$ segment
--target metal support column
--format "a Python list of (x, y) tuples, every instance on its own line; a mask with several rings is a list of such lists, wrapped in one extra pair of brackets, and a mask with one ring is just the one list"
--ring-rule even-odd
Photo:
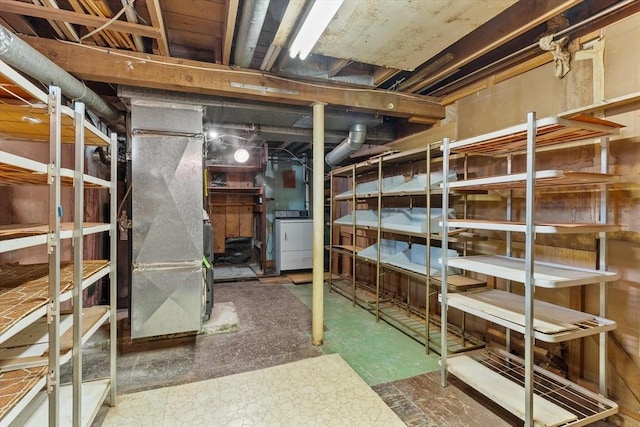
[(49, 188), (49, 229), (47, 246), (49, 267), (49, 300), (47, 317), (49, 338), (49, 369), (47, 379), (47, 383), (49, 418), (49, 427), (57, 427), (59, 423), (60, 385), (60, 376), (59, 363), (60, 345), (59, 334), (60, 320), (59, 316), (60, 306), (59, 296), (60, 292), (60, 223), (62, 214), (61, 197), (61, 179), (60, 175), (61, 159), (61, 90), (57, 87), (50, 87), (48, 103), (50, 123), (50, 139), (49, 143), (50, 151), (48, 168)]
[(313, 230), (313, 271), (312, 294), (312, 345), (323, 345), (323, 320), (324, 252), (324, 144), (324, 103), (314, 103), (313, 108)]
[(527, 172), (526, 189), (526, 207), (525, 246), (525, 266), (526, 270), (525, 281), (525, 328), (524, 332), (525, 346), (524, 358), (525, 364), (525, 427), (533, 427), (534, 423), (533, 412), (534, 376), (534, 347), (535, 343), (533, 326), (534, 312), (534, 293), (535, 289), (534, 274), (535, 236), (535, 178), (536, 120), (536, 112), (529, 112), (527, 116), (527, 151), (526, 168)]
[[(513, 193), (512, 189), (507, 191), (506, 208), (506, 222), (512, 221), (512, 203)], [(505, 255), (510, 258), (512, 254), (512, 235), (511, 231), (506, 231), (506, 248)], [(505, 347), (506, 351), (511, 352), (511, 330), (507, 328), (505, 332), (506, 336), (505, 341)], [(513, 155), (509, 154), (507, 157), (507, 174), (513, 174), (512, 167)], [(506, 291), (511, 293), (511, 280), (506, 280)]]
[[(427, 144), (426, 147), (425, 161), (426, 177), (426, 187), (425, 191), (426, 203), (426, 232), (425, 236), (426, 248), (426, 257), (425, 261), (426, 269), (425, 292), (425, 353), (430, 354), (429, 344), (430, 346), (430, 314), (431, 268), (430, 262), (431, 242), (431, 164), (430, 160), (431, 156), (431, 144)], [(443, 206), (442, 213), (447, 212)]]
[(82, 426), (82, 331), (83, 291), (82, 287), (83, 277), (83, 234), (84, 200), (84, 123), (85, 107), (83, 103), (76, 102), (74, 110), (75, 144), (74, 195), (74, 219), (73, 240), (74, 280), (73, 295), (73, 405), (72, 421), (74, 427)]
[(116, 405), (116, 360), (117, 338), (117, 253), (118, 236), (117, 215), (117, 159), (118, 147), (117, 134), (113, 132), (110, 136), (111, 153), (110, 188), (110, 278), (110, 341), (110, 394), (109, 403), (112, 408)]
[(380, 281), (381, 279), (380, 257), (382, 248), (381, 235), (381, 226), (382, 204), (382, 159), (379, 159), (378, 164), (378, 181), (377, 204), (378, 208), (377, 227), (376, 235), (377, 247), (376, 277), (376, 293), (375, 314), (376, 322), (379, 322), (380, 318), (379, 312), (379, 308), (381, 285)]
[(447, 296), (448, 240), (448, 215), (447, 215), (449, 203), (449, 161), (450, 157), (449, 148), (450, 138), (443, 138), (443, 169), (442, 192), (442, 246), (441, 269), (441, 346), (440, 350), (441, 356), (441, 386), (447, 387), (447, 357), (448, 353), (447, 342), (447, 311), (448, 307)]
[[(603, 332), (599, 334), (599, 391), (601, 395), (607, 396), (607, 379), (608, 349), (607, 332)], [(599, 243), (599, 269), (606, 272), (607, 264), (607, 255), (608, 251), (607, 244), (607, 233), (601, 232), (599, 235), (600, 242)], [(600, 193), (600, 222), (606, 225), (608, 218), (608, 186), (603, 183)], [(603, 137), (600, 144), (601, 150), (600, 160), (601, 162), (601, 173), (608, 173), (609, 141), (608, 137)], [(607, 283), (599, 283), (599, 316), (606, 318), (607, 314)]]

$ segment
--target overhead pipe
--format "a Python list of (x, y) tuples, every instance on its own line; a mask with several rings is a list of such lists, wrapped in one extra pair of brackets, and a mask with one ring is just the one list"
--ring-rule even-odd
[(124, 124), (124, 116), (121, 112), (105, 101), (93, 91), (86, 87), (84, 83), (74, 77), (0, 24), (0, 59), (9, 65), (23, 72), (40, 81), (60, 87), (63, 94), (71, 99), (82, 102), (88, 108), (111, 124)]
[(333, 167), (340, 163), (344, 159), (356, 151), (359, 150), (366, 139), (366, 125), (362, 124), (355, 124), (351, 126), (348, 137), (344, 140), (330, 152), (325, 157), (325, 161), (329, 166)]
[(243, 9), (238, 30), (238, 34), (234, 52), (234, 64), (239, 67), (246, 68), (250, 66), (266, 16), (270, 0), (254, 0), (245, 2), (244, 3)]

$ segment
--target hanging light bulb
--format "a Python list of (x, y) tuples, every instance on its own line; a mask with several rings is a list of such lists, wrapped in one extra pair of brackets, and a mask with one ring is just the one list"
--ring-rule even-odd
[(249, 158), (249, 153), (246, 149), (242, 148), (235, 150), (234, 156), (233, 156), (235, 161), (239, 163), (245, 163)]

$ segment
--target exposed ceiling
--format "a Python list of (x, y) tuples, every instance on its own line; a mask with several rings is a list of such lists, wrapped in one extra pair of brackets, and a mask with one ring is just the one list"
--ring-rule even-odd
[[(299, 153), (309, 149), (311, 122), (309, 105), (314, 102), (327, 102), (327, 146), (338, 144), (346, 135), (350, 125), (357, 121), (366, 123), (369, 129), (368, 144), (381, 144), (397, 138), (397, 129), (408, 122), (433, 123), (445, 115), (438, 98), (474, 81), (470, 77), (498, 71), (542, 53), (535, 44), (542, 34), (578, 27), (579, 23), (617, 5), (621, 7), (598, 20), (616, 19), (638, 11), (638, 1), (613, 0), (345, 0), (306, 60), (288, 58), (288, 48), (312, 1), (295, 0), (0, 0), (0, 23), (23, 39), (122, 109), (114, 87), (118, 84), (167, 91), (160, 95), (206, 105), (207, 127), (218, 126), (228, 132), (247, 134)], [(595, 22), (579, 31), (592, 31), (599, 23)]]

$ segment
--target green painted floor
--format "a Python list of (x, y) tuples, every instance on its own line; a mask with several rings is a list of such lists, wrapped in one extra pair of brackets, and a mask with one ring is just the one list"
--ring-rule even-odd
[[(438, 356), (433, 354), (426, 356), (424, 346), (381, 320), (376, 324), (374, 316), (359, 306), (353, 306), (351, 301), (336, 293), (328, 291), (328, 286), (324, 288), (324, 318), (325, 330), (322, 351), (326, 354), (338, 353), (360, 376), (367, 384), (371, 386), (411, 377), (439, 369), (437, 362)], [(307, 306), (311, 307), (312, 284), (284, 285)]]

